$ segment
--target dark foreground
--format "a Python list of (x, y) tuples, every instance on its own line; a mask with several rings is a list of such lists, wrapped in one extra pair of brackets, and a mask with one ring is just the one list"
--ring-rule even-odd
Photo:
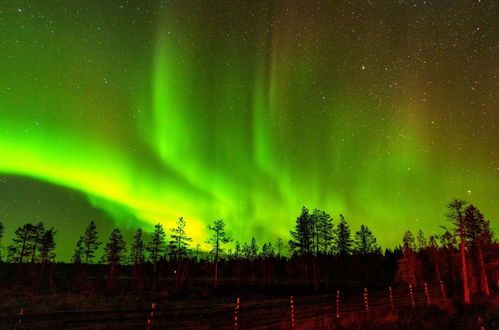
[[(436, 290), (430, 298), (422, 291), (415, 291), (413, 299), (402, 290), (393, 289), (392, 300), (387, 292), (375, 291), (357, 294), (353, 291), (337, 294), (288, 297), (262, 297), (240, 298), (238, 306), (237, 298), (231, 299), (216, 297), (194, 297), (187, 299), (168, 297), (156, 297), (154, 302), (148, 303), (145, 298), (139, 299), (131, 295), (105, 296), (82, 294), (71, 294), (47, 296), (30, 296), (20, 297), (4, 292), (3, 311), (0, 321), (1, 329), (183, 329), (228, 329), (232, 328), (253, 329), (449, 329), (497, 329), (499, 325), (499, 299), (496, 293), (491, 297), (475, 299), (473, 305), (465, 307), (439, 295)], [(26, 308), (18, 308), (22, 304)]]

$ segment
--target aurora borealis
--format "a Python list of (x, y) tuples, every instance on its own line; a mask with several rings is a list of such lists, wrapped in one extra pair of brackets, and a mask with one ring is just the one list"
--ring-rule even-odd
[[(11, 200), (27, 198), (1, 187), (14, 188), (9, 182), (28, 185), (38, 181), (83, 194), (94, 208), (103, 210), (118, 225), (135, 226), (160, 222), (169, 227), (182, 215), (187, 221), (187, 230), (197, 243), (206, 239), (206, 225), (218, 218), (225, 218), (231, 236), (238, 240), (288, 238), (289, 231), (302, 205), (327, 210), (336, 220), (342, 212), (355, 230), (363, 223), (369, 226), (384, 247), (398, 244), (404, 231), (422, 229), (428, 234), (440, 232), (439, 225), (444, 223), (445, 203), (456, 196), (474, 202), (491, 222), (492, 228), (499, 231), (499, 74), (497, 1), (113, 1), (5, 1), (0, 2), (0, 218), (10, 230), (26, 221), (26, 210), (19, 210)], [(78, 213), (64, 208), (68, 201), (60, 193), (43, 197), (47, 204), (26, 206), (56, 228), (75, 220), (63, 212)], [(79, 232), (72, 234), (68, 229), (59, 236), (60, 246), (71, 249)], [(64, 210), (51, 213), (52, 204), (58, 204)], [(90, 220), (73, 225), (82, 229)]]

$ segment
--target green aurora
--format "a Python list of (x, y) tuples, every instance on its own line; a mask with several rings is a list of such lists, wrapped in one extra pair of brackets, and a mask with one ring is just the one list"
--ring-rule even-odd
[[(173, 225), (179, 215), (187, 219), (188, 231), (197, 244), (207, 238), (206, 224), (223, 217), (233, 238), (246, 241), (253, 235), (261, 242), (287, 236), (302, 205), (327, 210), (336, 219), (343, 212), (355, 231), (362, 222), (370, 227), (384, 247), (398, 244), (404, 231), (422, 229), (428, 234), (441, 233), (446, 202), (457, 196), (474, 202), (499, 230), (499, 96), (497, 44), (497, 1), (467, 2), (463, 1), (331, 2), (301, 1), (56, 1), (45, 2), (5, 0), (0, 5), (0, 176), (31, 178), (83, 193), (93, 206), (106, 212), (119, 225), (134, 227), (137, 223)], [(27, 221), (11, 208), (9, 214), (0, 216), (10, 231)], [(60, 246), (72, 249), (79, 231), (65, 241), (58, 237)], [(46, 213), (44, 221), (56, 227), (63, 220)]]

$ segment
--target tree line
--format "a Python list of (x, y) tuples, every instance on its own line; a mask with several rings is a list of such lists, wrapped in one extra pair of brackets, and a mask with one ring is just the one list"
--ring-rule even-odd
[[(194, 245), (186, 230), (186, 220), (182, 217), (178, 219), (175, 226), (166, 230), (159, 222), (148, 236), (138, 227), (130, 244), (126, 243), (120, 228), (114, 228), (105, 243), (100, 240), (95, 222), (91, 221), (77, 241), (71, 260), (74, 277), (87, 284), (92, 265), (106, 267), (106, 292), (115, 290), (121, 274), (127, 274), (136, 290), (159, 290), (167, 278), (171, 279), (176, 290), (195, 286), (195, 282), (204, 282), (205, 288), (218, 288), (221, 270), (225, 282), (232, 281), (238, 286), (258, 282), (268, 286), (281, 283), (304, 283), (314, 291), (327, 290), (332, 284), (375, 281), (386, 283), (397, 282), (415, 286), (422, 281), (447, 282), (463, 292), (465, 302), (469, 302), (470, 295), (479, 292), (488, 295), (490, 291), (487, 264), (497, 256), (497, 246), (489, 223), (475, 206), (457, 199), (450, 202), (447, 207), (450, 226), (443, 226), (443, 235), (433, 235), (427, 238), (420, 229), (415, 237), (410, 230), (404, 234), (401, 246), (383, 251), (369, 228), (363, 224), (352, 236), (350, 227), (344, 216), (340, 214), (336, 224), (326, 211), (303, 207), (290, 234), (290, 239), (286, 244), (280, 237), (274, 242), (265, 242), (260, 248), (254, 236), (249, 242), (233, 241), (229, 236), (223, 219), (215, 220), (208, 228), (210, 234), (206, 242), (211, 248), (209, 252), (201, 251), (200, 244)], [(56, 244), (54, 228), (48, 228), (41, 222), (37, 224), (28, 223), (16, 229), (11, 243), (7, 248), (6, 262), (13, 265), (32, 265), (39, 273), (40, 280), (48, 278), (53, 282)], [(0, 242), (4, 233), (4, 225), (0, 223)], [(102, 256), (97, 260), (97, 252), (103, 246)], [(231, 248), (226, 248), (230, 241), (234, 243)]]

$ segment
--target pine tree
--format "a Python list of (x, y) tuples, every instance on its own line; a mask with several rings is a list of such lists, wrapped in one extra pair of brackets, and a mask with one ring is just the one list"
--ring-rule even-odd
[(187, 236), (185, 230), (186, 223), (184, 219), (180, 217), (177, 222), (177, 227), (170, 229), (171, 235), (170, 233), (171, 240), (169, 246), (170, 254), (173, 259), (177, 261), (187, 256), (188, 247), (190, 242), (192, 242), (192, 238)]
[[(484, 219), (483, 214), (474, 205), (470, 204), (465, 210), (465, 214), (464, 219), (466, 227), (466, 235), (469, 245), (476, 251), (479, 267), (481, 292), (488, 296), (490, 294), (490, 290), (488, 282), (488, 278), (485, 265), (483, 254), (484, 247), (490, 246), (493, 241), (493, 234), (490, 228), (490, 222)], [(470, 272), (472, 272), (471, 268)]]
[(415, 250), (415, 240), (413, 235), (411, 231), (407, 231), (404, 235), (403, 240), (403, 254), (402, 258), (398, 262), (398, 267), (396, 277), (400, 280), (404, 282), (409, 285), (415, 286), (420, 273), (421, 273), (421, 264), (416, 255)]
[(420, 251), (426, 249), (428, 245), (427, 241), (422, 230), (420, 229), (417, 234), (417, 249)]
[(351, 253), (352, 247), (352, 242), (349, 225), (342, 214), (340, 214), (340, 220), (335, 231), (335, 244), (336, 250), (339, 255), (347, 255)]
[(380, 251), (380, 249), (376, 242), (376, 239), (368, 227), (362, 224), (359, 231), (357, 231), (355, 235), (355, 239), (354, 243), (355, 249), (360, 255), (364, 256), (372, 253), (376, 253)]
[(125, 260), (126, 244), (124, 240), (121, 232), (119, 228), (114, 228), (111, 233), (108, 242), (105, 246), (104, 253), (104, 259), (110, 266), (108, 280), (108, 290), (114, 289), (115, 285), (115, 280), (117, 275), (118, 265)]
[(45, 232), (44, 223), (40, 222), (33, 227), (33, 228), (31, 240), (32, 244), (30, 246), (31, 259), (31, 263), (35, 263), (38, 250)]
[(219, 257), (223, 250), (223, 245), (230, 242), (231, 240), (228, 235), (225, 229), (225, 224), (222, 218), (214, 222), (213, 225), (209, 225), (208, 228), (212, 233), (208, 240), (205, 242), (212, 246), (212, 252), (214, 256), (214, 287), (217, 288), (218, 284), (218, 267)]
[(143, 241), (143, 233), (141, 228), (137, 228), (136, 232), (134, 235), (133, 239), (133, 243), (131, 247), (130, 262), (135, 266), (142, 264), (145, 262), (145, 245)]
[(79, 239), (77, 242), (76, 247), (71, 260), (75, 264), (81, 264), (83, 260), (84, 253), (83, 242), (83, 238), (81, 235)]
[(153, 264), (153, 271), (155, 275), (157, 272), (157, 263), (161, 255), (165, 250), (165, 238), (166, 234), (165, 233), (162, 225), (159, 223), (155, 225), (155, 228), (152, 234), (151, 239), (146, 248), (149, 254), (151, 260)]
[(27, 223), (21, 227), (17, 228), (15, 232), (15, 236), (12, 240), (13, 242), (8, 248), (9, 261), (17, 263), (22, 263), (28, 258), (32, 255), (33, 247), (33, 234), (35, 230), (35, 226), (31, 223)]
[(234, 252), (233, 255), (233, 259), (235, 260), (239, 260), (241, 257), (241, 252), (242, 254), (241, 247), (239, 241), (236, 241), (235, 246)]
[(120, 228), (114, 228), (111, 233), (108, 241), (105, 246), (104, 250), (105, 256), (104, 260), (110, 264), (114, 263), (116, 265), (121, 264), (126, 258), (125, 254), (126, 250), (126, 243), (121, 232)]
[(461, 270), (463, 282), (463, 290), (464, 302), (469, 305), (470, 301), (470, 290), (468, 280), (468, 275), (466, 251), (466, 223), (464, 215), (464, 206), (468, 203), (460, 199), (455, 199), (449, 203), (447, 207), (448, 208), (448, 212), (447, 216), (452, 222), (455, 227), (454, 229), (458, 236), (459, 236), (460, 242), (459, 241), (461, 260)]
[(275, 252), (271, 242), (263, 244), (262, 249), (262, 257), (266, 259), (273, 258), (275, 254)]
[(317, 244), (316, 254), (317, 253), (321, 252), (325, 255), (329, 254), (332, 250), (332, 244), (334, 236), (333, 233), (333, 222), (332, 224), (333, 219), (330, 215), (323, 211), (318, 210), (314, 210), (314, 214), (316, 218)]
[(242, 255), (244, 259), (249, 260), (251, 259), (251, 252), (250, 245), (246, 242), (244, 242), (242, 248)]
[(296, 219), (295, 230), (290, 232), (291, 236), (291, 240), (289, 240), (289, 246), (291, 251), (295, 254), (310, 254), (312, 251), (312, 244), (313, 234), (311, 231), (311, 217), (307, 208), (303, 205), (300, 216)]
[(49, 229), (45, 230), (40, 240), (39, 255), (39, 259), (42, 264), (55, 261), (55, 254), (54, 252), (56, 245), (54, 238), (56, 232), (53, 227)]
[(94, 258), (95, 258), (95, 254), (98, 248), (102, 243), (98, 239), (98, 235), (96, 225), (94, 221), (91, 221), (89, 225), (86, 229), (84, 234), (81, 238), (81, 245), (83, 249), (83, 254), (84, 264), (88, 264), (92, 263)]
[(55, 239), (54, 241), (54, 236), (56, 232), (53, 228), (44, 231), (43, 235), (40, 240), (39, 255), (39, 260), (41, 264), (40, 279), (43, 281), (46, 276), (46, 269), (48, 264), (55, 262), (56, 255), (54, 251), (56, 246)]
[(253, 236), (251, 241), (250, 248), (250, 259), (253, 260), (257, 259), (258, 255), (259, 248), (256, 242), (255, 236), (254, 238)]

